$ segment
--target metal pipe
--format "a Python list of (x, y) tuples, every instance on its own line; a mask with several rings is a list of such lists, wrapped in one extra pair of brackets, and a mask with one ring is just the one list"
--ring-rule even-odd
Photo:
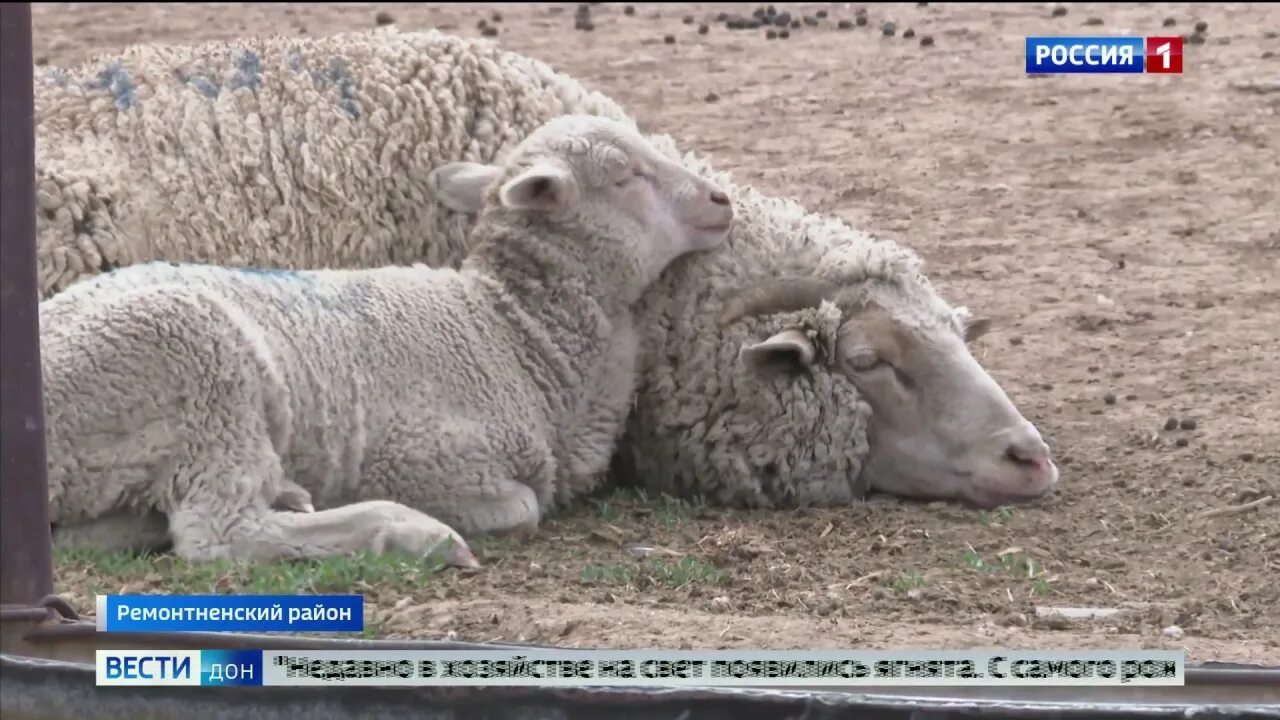
[(0, 7), (0, 339), (0, 558), (0, 604), (29, 605), (52, 593), (52, 564), (48, 501), (44, 406), (39, 338), (37, 269), (35, 235), (35, 183), (32, 30), (31, 3), (3, 3)]

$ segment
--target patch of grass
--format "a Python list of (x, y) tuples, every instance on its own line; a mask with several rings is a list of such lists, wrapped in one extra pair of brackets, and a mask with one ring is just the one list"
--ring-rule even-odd
[(58, 576), (84, 577), (84, 582), (73, 590), (89, 595), (118, 593), (125, 586), (140, 592), (159, 591), (175, 594), (338, 594), (357, 592), (360, 587), (371, 586), (395, 592), (410, 592), (419, 589), (445, 567), (442, 561), (395, 553), (376, 555), (366, 553), (320, 560), (300, 560), (259, 563), (220, 561), (189, 563), (172, 555), (105, 553), (89, 549), (58, 549), (53, 553)]
[(923, 587), (926, 583), (924, 577), (917, 571), (913, 569), (893, 581), (892, 586), (894, 590), (901, 593), (905, 593), (912, 589)]
[(651, 516), (655, 518), (660, 526), (667, 530), (671, 530), (686, 522), (697, 519), (706, 509), (705, 499), (701, 495), (691, 499), (679, 498), (662, 493), (652, 497), (642, 488), (618, 488), (604, 496), (593, 500), (600, 517), (608, 523), (615, 524), (632, 514)]
[(613, 565), (586, 565), (581, 572), (581, 577), (584, 582), (595, 584), (624, 585), (632, 584), (638, 571), (636, 567), (630, 565), (617, 564)]
[(1002, 506), (997, 508), (993, 511), (979, 510), (977, 515), (980, 523), (984, 526), (990, 526), (994, 524), (998, 524), (1002, 525), (1008, 522), (1014, 516), (1014, 509), (1009, 506)]
[(650, 559), (644, 562), (607, 565), (589, 565), (583, 568), (581, 575), (583, 581), (590, 584), (622, 585), (640, 588), (651, 585), (662, 585), (675, 588), (693, 584), (723, 585), (730, 579), (729, 574), (707, 561), (689, 555), (677, 561)]
[(1050, 592), (1048, 572), (1032, 558), (1020, 552), (1007, 552), (997, 555), (994, 561), (988, 561), (971, 547), (961, 557), (962, 562), (975, 570), (985, 573), (1003, 573), (1017, 579), (1031, 581), (1033, 593), (1044, 595)]

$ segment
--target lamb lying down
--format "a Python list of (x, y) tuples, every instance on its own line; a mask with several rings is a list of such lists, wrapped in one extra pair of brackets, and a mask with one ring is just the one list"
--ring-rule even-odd
[(174, 552), (187, 560), (305, 558), (393, 548), (424, 555), (440, 549), (452, 565), (477, 565), (464, 535), (534, 529), (547, 513), (589, 489), (606, 469), (633, 397), (637, 348), (630, 307), (676, 257), (721, 246), (734, 219), (729, 198), (719, 188), (661, 154), (629, 126), (605, 118), (571, 114), (554, 119), (530, 134), (499, 167), (459, 161), (437, 168), (428, 179), (443, 205), (478, 215), (471, 251), (458, 270), (422, 266), (320, 271), (243, 270), (200, 265), (141, 264), (86, 280), (44, 302), (41, 309), (50, 467), (50, 512), (58, 545), (89, 541), (108, 548), (144, 547), (160, 540), (146, 519), (165, 515)]

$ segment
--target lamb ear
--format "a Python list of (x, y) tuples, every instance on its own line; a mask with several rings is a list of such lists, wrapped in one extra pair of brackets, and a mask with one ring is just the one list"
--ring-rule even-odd
[(810, 337), (803, 331), (793, 328), (782, 331), (759, 343), (744, 345), (739, 352), (740, 360), (753, 371), (766, 372), (784, 368), (792, 370), (798, 370), (812, 366), (816, 356), (816, 349)]
[(577, 202), (579, 189), (573, 173), (562, 165), (548, 161), (541, 161), (505, 183), (499, 191), (499, 200), (507, 208), (550, 212), (567, 209)]
[(975, 317), (966, 305), (955, 309), (955, 316), (964, 329), (964, 342), (971, 342), (988, 333), (992, 327), (992, 319), (985, 317)]
[(428, 176), (428, 183), (433, 192), (443, 205), (457, 212), (477, 214), (483, 206), (485, 193), (489, 186), (501, 176), (503, 171), (499, 166), (463, 161), (446, 164), (432, 170)]

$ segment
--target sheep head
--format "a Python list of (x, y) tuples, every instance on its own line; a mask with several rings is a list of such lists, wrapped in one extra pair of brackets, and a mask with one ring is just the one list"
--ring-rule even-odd
[(1051, 491), (1060, 475), (1037, 428), (1022, 416), (1001, 387), (978, 362), (966, 346), (990, 330), (990, 320), (975, 317), (965, 308), (950, 309), (928, 288), (868, 278), (848, 286), (810, 277), (783, 277), (743, 287), (727, 300), (720, 316), (722, 328), (745, 318), (757, 318), (757, 334), (739, 349), (740, 366), (751, 377), (780, 386), (802, 383), (815, 374), (828, 373), (833, 388), (850, 386), (871, 408), (865, 438), (850, 438), (850, 442), (866, 442), (866, 455), (859, 480), (863, 486), (903, 497), (962, 500), (984, 508), (1030, 501)]

